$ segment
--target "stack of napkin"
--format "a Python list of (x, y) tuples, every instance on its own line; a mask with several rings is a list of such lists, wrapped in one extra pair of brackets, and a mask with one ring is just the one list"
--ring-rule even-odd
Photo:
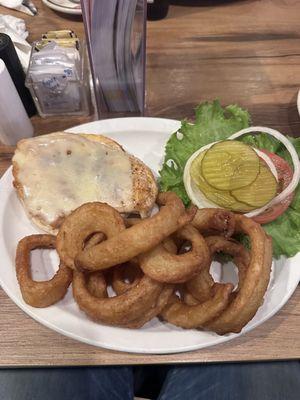
[(14, 44), (17, 53), (24, 70), (26, 71), (29, 63), (31, 48), (30, 44), (26, 40), (28, 34), (25, 24), (24, 20), (8, 15), (0, 15), (0, 33), (4, 33), (9, 35)]

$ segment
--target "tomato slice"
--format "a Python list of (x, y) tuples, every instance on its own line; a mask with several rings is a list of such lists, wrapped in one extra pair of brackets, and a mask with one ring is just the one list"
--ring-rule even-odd
[[(279, 192), (281, 192), (288, 186), (292, 179), (293, 175), (293, 171), (289, 164), (284, 159), (277, 155), (273, 153), (263, 149), (259, 150), (264, 152), (271, 160), (276, 168), (278, 174), (279, 188)], [(276, 219), (287, 210), (292, 201), (294, 197), (294, 193), (292, 193), (281, 202), (271, 207), (261, 214), (252, 218), (255, 222), (262, 224), (266, 224)]]

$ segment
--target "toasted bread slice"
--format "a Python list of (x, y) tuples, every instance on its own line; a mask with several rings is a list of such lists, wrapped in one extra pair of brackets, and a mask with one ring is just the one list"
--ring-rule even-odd
[[(34, 223), (45, 232), (55, 234), (66, 216), (76, 208), (87, 201), (102, 201), (108, 203), (122, 213), (140, 214), (142, 217), (147, 216), (152, 209), (157, 195), (157, 185), (152, 172), (142, 161), (126, 152), (117, 142), (105, 136), (88, 134), (76, 134), (57, 132), (52, 134), (22, 140), (18, 143), (13, 160), (13, 166), (14, 186), (28, 216)], [(100, 178), (99, 191), (94, 182)], [(107, 157), (97, 159), (97, 155), (103, 156), (104, 152)], [(69, 163), (74, 166), (74, 174)], [(118, 191), (122, 192), (121, 196), (117, 195)], [(99, 143), (98, 147), (91, 143)], [(90, 170), (94, 171), (92, 176)], [(89, 184), (93, 187), (91, 191)]]

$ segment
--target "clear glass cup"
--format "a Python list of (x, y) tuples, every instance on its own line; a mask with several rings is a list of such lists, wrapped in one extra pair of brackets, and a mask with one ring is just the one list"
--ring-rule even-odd
[(147, 0), (81, 0), (86, 36), (88, 47), (98, 114), (99, 118), (109, 117), (116, 114), (125, 115), (143, 115), (145, 106), (145, 59)]

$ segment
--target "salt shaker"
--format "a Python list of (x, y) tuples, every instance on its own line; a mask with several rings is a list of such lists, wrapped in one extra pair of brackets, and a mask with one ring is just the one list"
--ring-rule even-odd
[(0, 139), (3, 144), (8, 145), (15, 145), (20, 139), (33, 136), (33, 127), (30, 120), (27, 115), (26, 111), (4, 62), (0, 58)]

